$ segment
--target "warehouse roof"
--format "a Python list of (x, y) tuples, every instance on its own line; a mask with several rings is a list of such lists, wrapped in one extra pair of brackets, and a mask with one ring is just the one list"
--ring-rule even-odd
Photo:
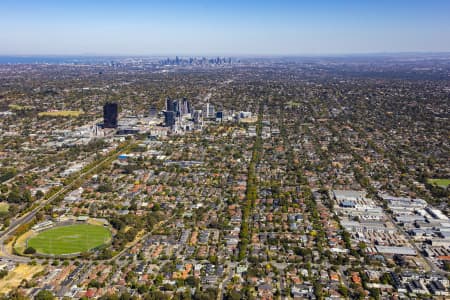
[(376, 248), (379, 253), (386, 254), (391, 254), (410, 255), (416, 255), (416, 251), (412, 248), (410, 247), (406, 247), (386, 246), (376, 246)]

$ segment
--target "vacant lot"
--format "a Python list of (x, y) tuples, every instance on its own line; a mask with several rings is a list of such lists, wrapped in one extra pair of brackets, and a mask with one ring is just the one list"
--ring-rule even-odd
[(25, 250), (27, 243), (27, 242), (31, 237), (36, 236), (36, 233), (34, 231), (30, 230), (31, 231), (28, 231), (24, 234), (18, 237), (16, 241), (15, 240), (14, 248), (18, 253), (23, 254), (24, 249)]
[(0, 281), (0, 293), (8, 293), (9, 291), (18, 287), (22, 280), (30, 280), (34, 274), (38, 273), (44, 269), (44, 267), (40, 265), (32, 266), (25, 264), (19, 264), (16, 268), (9, 272), (7, 276)]
[(428, 181), (429, 183), (434, 184), (438, 186), (440, 186), (444, 188), (448, 188), (446, 187), (450, 185), (450, 179), (428, 179)]
[(77, 225), (72, 225), (53, 228), (42, 232), (28, 240), (28, 247), (33, 247), (38, 253), (47, 254), (52, 254), (57, 255), (84, 252), (107, 243), (111, 238), (111, 234), (109, 230), (102, 226), (98, 226), (87, 224), (75, 224)]
[(5, 202), (0, 202), (0, 213), (4, 213), (8, 212), (9, 208), (9, 204)]

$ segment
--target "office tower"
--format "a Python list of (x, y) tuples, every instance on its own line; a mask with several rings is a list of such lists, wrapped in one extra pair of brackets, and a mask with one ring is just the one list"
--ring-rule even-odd
[(205, 104), (202, 109), (202, 113), (205, 118), (209, 117), (208, 116), (209, 106), (210, 105), (209, 102)]
[(203, 115), (207, 118), (212, 118), (216, 115), (215, 114), (214, 106), (208, 102), (204, 108), (204, 112)]
[(190, 102), (188, 99), (187, 104), (187, 113), (192, 113), (192, 107)]
[(193, 113), (193, 118), (194, 124), (200, 124), (202, 121), (202, 111), (200, 110), (194, 110)]
[(171, 111), (165, 111), (164, 114), (164, 123), (166, 127), (170, 127), (174, 125), (175, 125), (175, 112)]
[(166, 100), (166, 111), (174, 111), (174, 101), (169, 97), (167, 97)]
[(189, 113), (189, 100), (188, 102), (187, 98), (183, 97), (181, 107), (181, 114), (184, 115)]
[(179, 100), (174, 100), (173, 103), (173, 110), (176, 114), (177, 117), (180, 116), (180, 105)]
[(158, 114), (158, 112), (157, 108), (156, 108), (152, 106), (151, 108), (150, 106), (149, 113), (149, 117), (152, 118), (156, 118)]
[(103, 127), (106, 128), (117, 128), (118, 122), (118, 104), (116, 103), (109, 103), (109, 102), (104, 105), (103, 110), (103, 114), (104, 120)]

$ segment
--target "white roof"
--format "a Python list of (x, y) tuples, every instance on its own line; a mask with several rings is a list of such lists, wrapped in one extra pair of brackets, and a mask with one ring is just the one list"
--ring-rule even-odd
[(376, 248), (379, 253), (386, 254), (391, 254), (410, 255), (416, 255), (416, 251), (413, 248), (409, 247), (405, 247), (385, 246), (376, 246)]
[(334, 197), (339, 200), (354, 200), (362, 198), (366, 195), (366, 192), (365, 191), (345, 190), (333, 190)]

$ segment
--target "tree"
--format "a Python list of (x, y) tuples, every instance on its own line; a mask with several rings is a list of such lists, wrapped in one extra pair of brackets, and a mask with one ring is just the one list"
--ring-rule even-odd
[(225, 299), (228, 300), (239, 300), (243, 297), (241, 297), (241, 293), (233, 289), (234, 290), (230, 290), (225, 296)]
[(144, 299), (147, 300), (162, 300), (169, 299), (170, 297), (162, 292), (160, 291), (151, 291), (146, 295), (145, 294)]
[(10, 192), (8, 195), (8, 202), (13, 203), (17, 203), (21, 202), (22, 198), (20, 194), (20, 192), (18, 188), (16, 187), (14, 187)]
[(347, 298), (349, 293), (349, 291), (347, 287), (345, 285), (341, 284), (339, 287), (339, 289), (338, 289), (340, 294), (344, 297)]
[(32, 247), (28, 247), (24, 250), (24, 254), (34, 254), (36, 253), (36, 249)]
[(97, 189), (98, 192), (103, 193), (112, 192), (113, 190), (113, 188), (111, 184), (109, 183), (106, 183), (99, 185)]
[(152, 211), (155, 212), (160, 211), (160, 204), (159, 203), (155, 203), (152, 208)]
[(8, 270), (4, 269), (2, 270), (0, 270), (0, 279), (4, 278), (8, 273)]
[(39, 190), (37, 191), (35, 197), (36, 195), (36, 199), (40, 199), (44, 197), (44, 192), (41, 190)]
[(315, 281), (313, 287), (314, 285), (314, 293), (317, 299), (323, 299), (323, 288), (319, 281)]
[(102, 287), (102, 283), (101, 285), (97, 280), (94, 279), (92, 280), (88, 283), (88, 287), (91, 288), (98, 288)]
[(37, 300), (51, 300), (55, 299), (55, 298), (51, 292), (47, 290), (42, 290), (40, 291), (39, 291), (37, 295), (36, 295), (34, 299)]

